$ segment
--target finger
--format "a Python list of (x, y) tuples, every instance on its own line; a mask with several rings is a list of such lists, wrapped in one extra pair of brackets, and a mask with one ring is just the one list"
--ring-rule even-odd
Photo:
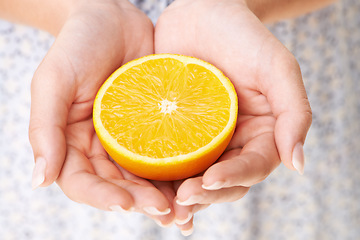
[(184, 206), (178, 204), (177, 202), (177, 198), (175, 198), (173, 203), (174, 207), (175, 215), (175, 223), (176, 225), (180, 230), (183, 236), (188, 236), (192, 234), (194, 230), (193, 222), (194, 218), (195, 208), (202, 205), (198, 205)]
[(233, 136), (226, 150), (230, 150), (238, 148), (242, 148), (244, 146), (253, 139), (258, 136), (264, 133), (271, 132), (271, 134), (274, 130), (276, 119), (272, 116), (245, 116), (239, 115), (237, 121), (237, 125)]
[(139, 184), (145, 186), (153, 186), (153, 184), (149, 181), (143, 178), (137, 176), (132, 173), (131, 173), (117, 164), (115, 161), (114, 163), (120, 171), (124, 177), (126, 179)]
[[(102, 156), (96, 156), (89, 159), (94, 169), (94, 173), (100, 177), (121, 187), (130, 191), (143, 191), (141, 190), (136, 190), (136, 188), (141, 187), (154, 188), (154, 185), (150, 182), (146, 180), (136, 176), (123, 169), (117, 165), (113, 162)], [(159, 208), (151, 206), (150, 207), (150, 203), (148, 207), (139, 207), (136, 203), (133, 209), (143, 213), (155, 220), (157, 224), (163, 227), (167, 227), (172, 225), (173, 221), (173, 212), (167, 209), (164, 211), (158, 210)], [(159, 185), (161, 186), (156, 186), (164, 195), (169, 201), (169, 203), (174, 196), (174, 193), (171, 193), (171, 190), (167, 189), (167, 186), (163, 186)], [(125, 184), (122, 180), (126, 180), (129, 184)], [(134, 185), (134, 187), (129, 186), (130, 183)]]
[[(194, 207), (195, 206), (182, 206), (178, 204), (177, 203), (178, 200), (177, 195), (173, 200), (173, 206), (175, 214), (175, 222), (178, 227), (181, 225), (184, 225), (188, 223), (193, 217), (194, 211), (193, 213)], [(179, 188), (182, 184), (185, 181), (183, 180), (178, 180), (173, 182), (174, 190), (175, 191), (177, 192)], [(187, 230), (191, 228), (188, 228), (182, 227), (181, 230)]]
[[(153, 186), (152, 187), (144, 186), (134, 183), (130, 181), (118, 181), (118, 185), (130, 193), (134, 200), (134, 204), (135, 210), (139, 212), (144, 213), (150, 216), (165, 216), (171, 213), (170, 205), (168, 200), (158, 189)], [(168, 219), (162, 219), (165, 221)]]
[(176, 204), (183, 206), (189, 206), (197, 204), (210, 204), (217, 203), (230, 202), (235, 201), (243, 197), (248, 191), (248, 187), (237, 186), (235, 187), (219, 189), (220, 190), (207, 190), (202, 187), (203, 181), (201, 176), (196, 178), (192, 178), (187, 180), (182, 184), (178, 190), (177, 194), (177, 198)]
[[(99, 155), (90, 156), (89, 160), (85, 158), (81, 160), (85, 162), (88, 161), (87, 167), (84, 163), (80, 167), (88, 169), (92, 174), (96, 175), (102, 179), (114, 184), (131, 195), (133, 199), (133, 203), (132, 207), (134, 211), (140, 212), (154, 218), (164, 222), (164, 224), (170, 224), (173, 217), (169, 202), (172, 202), (168, 198), (174, 197), (174, 193), (171, 193), (170, 187), (159, 184), (159, 189), (155, 188), (155, 186), (145, 179), (141, 179), (135, 176), (131, 177), (137, 181), (125, 178), (132, 175), (130, 173), (124, 174), (113, 162), (109, 160), (105, 154), (97, 154)], [(95, 149), (99, 142), (96, 135), (92, 145)], [(75, 167), (74, 167), (69, 171), (74, 171)], [(101, 153), (104, 150), (99, 149)], [(64, 168), (62, 172), (67, 171)], [(68, 156), (67, 161), (70, 161)], [(84, 195), (86, 198), (86, 193)]]
[[(58, 184), (63, 191), (71, 200), (89, 205), (102, 210), (132, 210), (134, 207), (134, 200), (131, 194), (127, 190), (112, 182), (110, 182), (96, 175), (94, 170), (91, 164), (86, 157), (78, 150), (72, 147), (68, 147), (67, 158), (57, 181)], [(117, 180), (122, 181), (126, 184), (126, 180)]]
[[(149, 181), (139, 177), (131, 173), (124, 169), (115, 162), (106, 152), (100, 142), (97, 135), (95, 133), (93, 125), (90, 119), (91, 124), (89, 124), (90, 129), (89, 127), (88, 131), (82, 131), (85, 132), (89, 132), (94, 136), (90, 137), (86, 136), (82, 139), (87, 139), (92, 138), (90, 153), (88, 153), (89, 160), (94, 168), (95, 174), (103, 178), (108, 180), (115, 179), (126, 179), (144, 186), (154, 186)], [(71, 142), (73, 140), (70, 138), (68, 138), (68, 142)], [(72, 127), (69, 127), (70, 132)], [(81, 141), (80, 139), (76, 141)], [(75, 125), (77, 124), (72, 124)]]
[(178, 204), (177, 201), (179, 201), (177, 197), (174, 199), (173, 206), (175, 214), (175, 222), (179, 227), (179, 225), (183, 225), (189, 222), (193, 217), (193, 210), (194, 206), (190, 205), (191, 206), (183, 206)]
[[(173, 182), (153, 181), (152, 182), (157, 189), (162, 193), (163, 193), (169, 202), (169, 203), (173, 203), (176, 194), (174, 190)], [(168, 227), (172, 226), (175, 221), (175, 213), (174, 209), (173, 204), (170, 204), (169, 209), (170, 207), (171, 211), (169, 214), (160, 216), (152, 216), (152, 217), (160, 227)]]
[(36, 72), (32, 81), (31, 90), (31, 110), (29, 130), (29, 138), (33, 150), (35, 161), (35, 166), (33, 174), (33, 178), (32, 187), (45, 186), (49, 185), (57, 178), (64, 161), (66, 152), (66, 147), (64, 131), (66, 127), (68, 112), (74, 97), (73, 81), (74, 77), (70, 68), (66, 65), (66, 61), (63, 56), (54, 50), (51, 50), (40, 65)]
[[(174, 206), (176, 205), (176, 215), (183, 215), (181, 214), (185, 212), (187, 213), (189, 212), (189, 214), (187, 218), (182, 220), (177, 219), (175, 222), (177, 226), (180, 230), (183, 236), (189, 236), (193, 233), (194, 229), (194, 214), (197, 212), (207, 208), (211, 204), (198, 204), (191, 206), (184, 206), (178, 205), (175, 201)], [(190, 213), (189, 211), (188, 210), (191, 209)]]
[(194, 217), (192, 216), (190, 220), (183, 224), (176, 224), (177, 226), (180, 230), (182, 235), (185, 236), (189, 236), (193, 233), (194, 229), (193, 220)]
[(248, 187), (262, 181), (280, 164), (280, 161), (274, 140), (273, 132), (268, 132), (255, 137), (251, 140), (241, 149), (236, 149), (228, 151), (220, 157), (219, 162), (213, 165), (204, 173), (202, 181), (203, 181), (203, 188), (210, 190), (214, 190), (236, 186), (243, 186)]
[(303, 174), (304, 168), (304, 162), (303, 145), (312, 121), (312, 114), (310, 106), (302, 79), (301, 72), (298, 64), (293, 55), (286, 50), (283, 50), (286, 52), (277, 57), (275, 57), (271, 72), (267, 74), (269, 79), (265, 84), (263, 90), (269, 101), (273, 113), (276, 118), (275, 131), (275, 139), (282, 162), (290, 169), (295, 169), (301, 174)]

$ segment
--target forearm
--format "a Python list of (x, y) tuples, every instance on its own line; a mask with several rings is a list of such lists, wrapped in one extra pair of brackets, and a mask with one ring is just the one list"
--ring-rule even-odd
[(336, 1), (337, 0), (245, 0), (250, 10), (254, 12), (254, 13), (261, 21), (265, 23), (269, 23), (285, 19), (293, 18), (310, 12), (319, 9), (328, 5)]
[(19, 23), (28, 25), (42, 29), (51, 33), (55, 35), (59, 32), (69, 13), (70, 6), (72, 5), (71, 0), (0, 0), (0, 18)]

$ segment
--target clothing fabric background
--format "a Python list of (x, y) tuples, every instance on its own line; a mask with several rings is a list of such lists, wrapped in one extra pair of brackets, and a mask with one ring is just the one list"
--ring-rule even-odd
[[(188, 239), (225, 240), (250, 240), (273, 239), (316, 240), (320, 239), (337, 240), (353, 240), (360, 239), (360, 158), (360, 22), (360, 2), (355, 0), (339, 2), (319, 11), (292, 20), (282, 21), (268, 27), (293, 53), (299, 62), (313, 112), (313, 122), (305, 146), (306, 161), (305, 172), (303, 176), (287, 169), (282, 165), (263, 182), (254, 186), (244, 198), (236, 202), (214, 205), (195, 215), (195, 232)], [(150, 219), (138, 213), (122, 214), (114, 212), (106, 212), (73, 202), (66, 197), (56, 184), (46, 188), (31, 191), (31, 177), (33, 165), (32, 151), (28, 139), (28, 127), (30, 103), (30, 84), (34, 71), (54, 41), (53, 37), (46, 33), (32, 28), (0, 20), (0, 239), (32, 240), (45, 239), (50, 240), (105, 239), (148, 240), (172, 240), (185, 239), (176, 227), (165, 229), (158, 226)], [(146, 1), (132, 0), (155, 22), (160, 13), (171, 1), (161, 0)]]

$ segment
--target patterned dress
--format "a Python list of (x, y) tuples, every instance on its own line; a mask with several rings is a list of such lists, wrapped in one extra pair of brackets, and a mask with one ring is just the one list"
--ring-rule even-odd
[[(218, 240), (222, 239), (231, 240), (286, 240), (290, 239), (299, 240), (360, 240), (360, 99), (360, 2), (356, 0), (344, 0), (316, 12), (291, 20), (282, 21), (268, 27), (293, 53), (299, 62), (313, 112), (313, 123), (309, 132), (305, 148), (306, 159), (305, 174), (301, 176), (281, 165), (264, 181), (254, 186), (244, 198), (236, 202), (214, 205), (194, 216), (195, 232), (188, 239)], [(54, 38), (45, 32), (0, 20), (0, 239), (33, 240), (82, 240), (113, 239), (136, 240), (174, 240), (185, 239), (176, 227), (165, 229), (158, 226), (150, 219), (140, 214), (134, 213), (123, 215), (113, 212), (106, 212), (75, 203), (68, 199), (56, 185), (31, 191), (31, 176), (33, 165), (31, 148), (27, 137), (30, 102), (30, 81), (35, 70), (53, 42)], [(158, 16), (171, 1), (164, 0), (131, 1), (144, 11), (155, 23)]]

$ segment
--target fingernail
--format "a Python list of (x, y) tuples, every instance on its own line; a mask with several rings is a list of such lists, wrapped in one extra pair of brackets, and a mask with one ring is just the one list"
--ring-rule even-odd
[(185, 236), (190, 236), (193, 232), (194, 230), (193, 225), (190, 229), (186, 230), (181, 230), (182, 235)]
[(113, 205), (108, 208), (110, 209), (112, 209), (110, 210), (122, 213), (128, 213), (134, 211), (134, 209), (135, 208), (131, 207), (127, 210), (126, 210), (119, 205)]
[(225, 185), (225, 181), (218, 181), (209, 186), (207, 186), (203, 184), (202, 187), (203, 189), (208, 190), (218, 190), (224, 187)]
[(173, 225), (174, 221), (171, 222), (167, 224), (163, 224), (160, 220), (156, 219), (154, 219), (155, 223), (161, 227), (166, 228), (171, 227)]
[(143, 210), (149, 214), (152, 215), (166, 215), (170, 213), (172, 211), (170, 210), (172, 209), (168, 208), (162, 211), (157, 209), (158, 208), (152, 207), (154, 206), (150, 206), (148, 207), (144, 207)]
[(189, 212), (187, 218), (183, 219), (177, 219), (176, 217), (175, 222), (175, 223), (179, 225), (183, 225), (189, 222), (190, 220), (193, 216), (192, 212)]
[(304, 155), (303, 146), (300, 142), (295, 145), (292, 156), (292, 161), (294, 168), (298, 171), (300, 175), (303, 175), (304, 173), (304, 166), (305, 162)]
[(203, 196), (199, 195), (192, 195), (194, 196), (190, 196), (187, 200), (183, 201), (182, 201), (178, 199), (177, 198), (176, 203), (183, 206), (187, 206), (199, 203), (203, 200)]
[(32, 188), (33, 190), (39, 187), (45, 180), (46, 162), (45, 158), (41, 157), (38, 157), (35, 161), (35, 165), (33, 170), (32, 181)]

